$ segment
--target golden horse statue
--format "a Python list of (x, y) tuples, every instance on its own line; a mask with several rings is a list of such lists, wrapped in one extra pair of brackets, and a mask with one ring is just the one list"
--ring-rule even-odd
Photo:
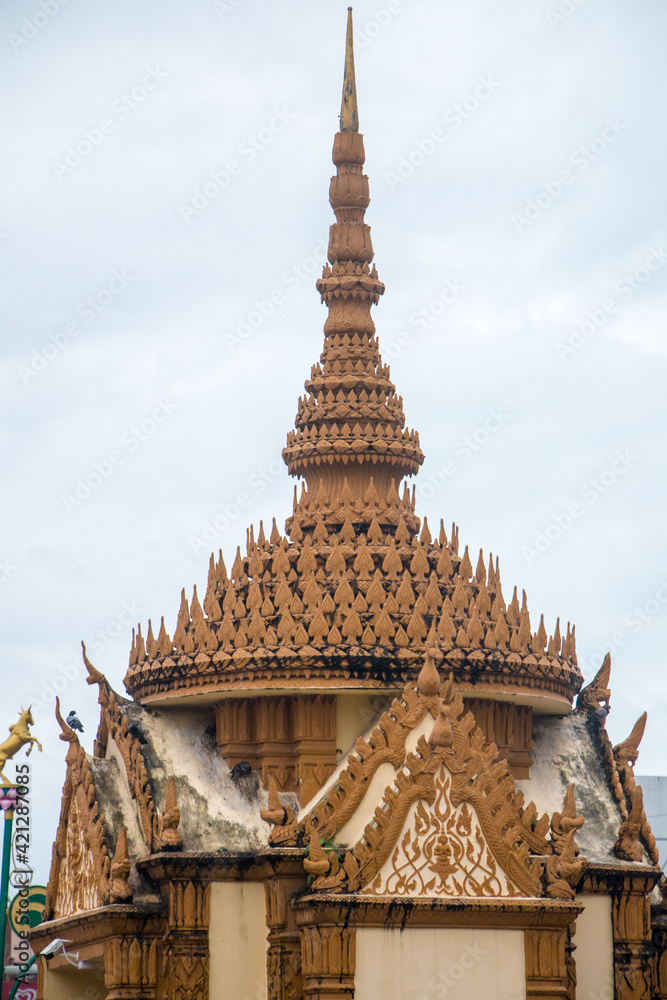
[(22, 709), (20, 714), (19, 721), (9, 727), (10, 735), (0, 746), (0, 776), (5, 784), (9, 781), (3, 772), (8, 760), (14, 757), (18, 750), (27, 743), (30, 744), (27, 753), (27, 757), (31, 753), (33, 745), (36, 744), (41, 753), (43, 749), (41, 743), (30, 734), (29, 726), (34, 724), (30, 706), (27, 710)]

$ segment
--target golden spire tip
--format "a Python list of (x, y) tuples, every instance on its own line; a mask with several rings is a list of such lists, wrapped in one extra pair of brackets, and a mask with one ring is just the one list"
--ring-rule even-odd
[(348, 7), (348, 14), (346, 44), (344, 80), (341, 106), (340, 127), (340, 132), (359, 132), (359, 126), (355, 76), (353, 38), (352, 7)]

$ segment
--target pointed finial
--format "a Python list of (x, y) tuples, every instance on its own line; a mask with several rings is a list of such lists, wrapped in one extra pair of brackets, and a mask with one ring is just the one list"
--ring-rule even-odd
[(341, 106), (340, 127), (340, 132), (359, 132), (358, 112), (356, 92), (353, 41), (352, 7), (348, 7), (348, 12), (344, 80)]
[(168, 780), (166, 792), (165, 812), (162, 817), (161, 826), (160, 846), (164, 849), (179, 849), (182, 845), (182, 840), (178, 830), (181, 814), (178, 805), (175, 780), (172, 775)]
[(583, 688), (579, 694), (575, 710), (582, 711), (593, 711), (596, 715), (602, 722), (610, 710), (610, 704), (611, 691), (609, 687), (610, 679), (611, 660), (610, 653), (606, 653), (602, 665), (591, 682)]
[(267, 782), (268, 798), (268, 808), (260, 808), (260, 815), (263, 820), (274, 825), (281, 825), (285, 824), (287, 816), (286, 811), (280, 799), (277, 784), (274, 775), (269, 774)]
[(629, 736), (619, 744), (613, 747), (613, 754), (618, 764), (635, 766), (639, 753), (639, 747), (645, 730), (647, 718), (647, 712), (645, 711), (636, 722)]
[(453, 733), (451, 723), (451, 703), (453, 692), (453, 674), (451, 673), (444, 687), (443, 694), (440, 704), (440, 710), (433, 729), (428, 741), (431, 747), (450, 748), (453, 744)]
[(116, 851), (110, 870), (110, 903), (127, 903), (132, 901), (133, 892), (128, 880), (131, 869), (131, 863), (129, 857), (127, 831), (123, 825), (117, 838)]
[(437, 662), (442, 660), (442, 654), (436, 646), (437, 641), (433, 634), (433, 626), (427, 641), (432, 643), (426, 651), (423, 665), (417, 680), (417, 689), (423, 696), (428, 697), (433, 696), (438, 694), (440, 690), (440, 679), (437, 667)]
[(305, 870), (312, 875), (326, 875), (329, 871), (331, 867), (331, 862), (325, 851), (322, 849), (317, 829), (311, 825), (309, 836), (309, 848), (307, 857), (305, 857), (303, 862)]
[(55, 715), (62, 731), (59, 738), (65, 742), (72, 743), (79, 743), (77, 735), (66, 722), (62, 717), (60, 709), (60, 704), (59, 697), (56, 695)]
[(104, 674), (99, 671), (92, 665), (87, 656), (85, 643), (81, 641), (83, 659), (88, 675), (86, 679), (89, 685), (96, 684), (107, 684)]

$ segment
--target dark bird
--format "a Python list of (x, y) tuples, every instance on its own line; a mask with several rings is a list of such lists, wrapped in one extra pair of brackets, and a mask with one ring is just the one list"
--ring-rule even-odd
[(217, 730), (215, 719), (207, 726), (205, 730), (205, 734), (211, 736), (216, 734), (216, 728)]
[(252, 769), (250, 764), (246, 761), (240, 761), (231, 769), (231, 778), (235, 781), (242, 777), (246, 776), (251, 773)]
[(133, 723), (129, 726), (128, 731), (132, 736), (138, 739), (141, 745), (147, 744), (148, 742), (143, 733), (138, 725)]
[(593, 715), (602, 722), (606, 719), (607, 716), (610, 711), (610, 706), (609, 705), (605, 706), (598, 708), (593, 711)]
[(66, 718), (66, 722), (68, 726), (72, 729), (83, 733), (84, 728), (81, 722), (77, 716), (75, 711), (71, 710)]

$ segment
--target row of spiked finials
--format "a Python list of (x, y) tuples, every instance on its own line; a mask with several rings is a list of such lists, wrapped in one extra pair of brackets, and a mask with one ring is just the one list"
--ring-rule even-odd
[[(366, 359), (347, 357), (336, 357), (330, 349), (326, 361), (326, 374), (319, 362), (312, 367), (310, 380), (305, 383), (311, 394), (298, 397), (296, 423), (297, 427), (325, 419), (332, 421), (350, 419), (363, 422), (364, 419), (381, 420), (386, 424), (404, 426), (403, 402), (390, 380), (390, 366), (381, 364), (376, 371), (368, 371), (373, 362)], [(343, 382), (347, 382), (346, 376), (361, 376), (368, 384), (334, 387), (331, 383), (333, 374), (340, 376)], [(363, 428), (359, 422), (358, 430), (360, 434), (373, 428)], [(388, 426), (386, 433), (395, 435), (395, 430)], [(412, 440), (418, 440), (418, 435), (412, 430)]]
[[(298, 410), (302, 411), (311, 400), (320, 406), (346, 403), (352, 389), (359, 404), (381, 404), (383, 408), (388, 405), (395, 408), (395, 415), (403, 422), (403, 400), (397, 393), (391, 379), (390, 366), (380, 360), (379, 343), (376, 337), (369, 338), (366, 334), (343, 334), (329, 333), (322, 357), (325, 364), (318, 362), (311, 366), (310, 378), (306, 383), (306, 387), (313, 395), (299, 397)], [(375, 385), (356, 385), (348, 389), (342, 385), (335, 393), (326, 379), (333, 374), (342, 376), (351, 375), (373, 377)]]
[(217, 563), (211, 555), (207, 589), (202, 608), (195, 586), (190, 606), (183, 590), (176, 629), (171, 639), (163, 622), (156, 638), (150, 620), (145, 640), (140, 628), (133, 635), (130, 672), (145, 661), (251, 647), (308, 646), (422, 646), (429, 635), (444, 650), (458, 648), (471, 660), (489, 655), (542, 660), (544, 667), (556, 660), (571, 672), (576, 666), (575, 629), (568, 624), (564, 636), (557, 621), (553, 636), (547, 636), (543, 615), (536, 633), (532, 633), (525, 592), (520, 605), (516, 588), (508, 605), (503, 598), (497, 560), (489, 559), (488, 570), (481, 550), (474, 572), (467, 545), (462, 556), (458, 555), (458, 529), (454, 524), (448, 541), (442, 521), (438, 540), (433, 540), (426, 518), (419, 536), (412, 535), (401, 516), (394, 534), (385, 534), (375, 518), (365, 534), (357, 535), (348, 520), (337, 532), (319, 516), (316, 530), (291, 543), (279, 532), (275, 520), (268, 540), (261, 523), (256, 541), (252, 527), (248, 532), (246, 557), (238, 547), (229, 577), (220, 551)]
[[(333, 535), (337, 533), (340, 540), (352, 545), (364, 535), (368, 542), (380, 545), (389, 542), (392, 536), (399, 542), (411, 543), (422, 523), (415, 513), (416, 491), (414, 485), (411, 493), (406, 483), (401, 497), (392, 477), (385, 497), (378, 493), (372, 475), (362, 498), (356, 500), (345, 476), (341, 491), (330, 490), (334, 498), (330, 500), (330, 491), (321, 475), (318, 483), (309, 490), (302, 480), (300, 497), (295, 484), (292, 515), (286, 522), (287, 533), (293, 542), (302, 542), (306, 534), (311, 533), (314, 541), (320, 544), (330, 544)], [(427, 524), (422, 530), (423, 541), (430, 545), (431, 537)], [(454, 551), (458, 552), (458, 538), (453, 536)], [(440, 537), (446, 537), (443, 529)]]

